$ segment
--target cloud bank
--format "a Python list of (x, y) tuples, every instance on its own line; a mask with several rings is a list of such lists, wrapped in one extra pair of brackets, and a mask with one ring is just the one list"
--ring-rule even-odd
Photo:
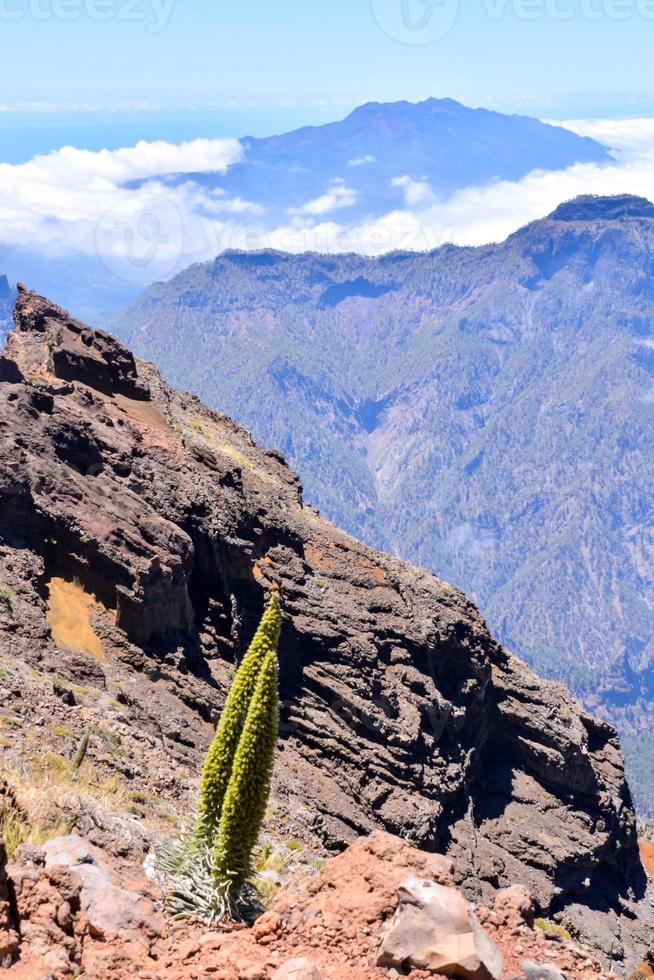
[(518, 182), (500, 181), (487, 186), (468, 187), (443, 200), (426, 182), (399, 173), (392, 183), (404, 193), (403, 207), (356, 224), (347, 222), (347, 207), (356, 201), (356, 191), (336, 177), (322, 195), (288, 212), (288, 221), (271, 227), (264, 208), (256, 202), (230, 197), (220, 190), (208, 190), (189, 178), (170, 187), (164, 175), (208, 171), (223, 173), (242, 158), (243, 149), (237, 140), (197, 140), (177, 145), (161, 142), (145, 143), (121, 150), (94, 152), (68, 147), (18, 165), (0, 164), (0, 244), (56, 255), (76, 252), (98, 257), (110, 271), (140, 283), (168, 276), (194, 261), (208, 259), (227, 248), (278, 248), (290, 251), (355, 251), (374, 255), (394, 249), (430, 249), (447, 242), (475, 245), (501, 240), (527, 222), (548, 214), (563, 201), (581, 194), (635, 193), (654, 199), (654, 118), (636, 119), (576, 120), (558, 124), (612, 146), (615, 160), (606, 165), (579, 164), (562, 171), (535, 171)]
[(288, 214), (302, 214), (314, 216), (322, 215), (353, 205), (357, 199), (357, 193), (355, 189), (348, 187), (341, 178), (335, 178), (331, 182), (327, 191), (322, 195), (305, 203), (301, 208), (289, 209)]

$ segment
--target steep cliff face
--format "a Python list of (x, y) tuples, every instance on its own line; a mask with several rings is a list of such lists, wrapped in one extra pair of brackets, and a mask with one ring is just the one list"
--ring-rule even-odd
[(567, 683), (587, 707), (620, 729), (638, 807), (654, 818), (654, 737), (650, 729), (654, 688), (654, 539), (652, 535), (654, 444), (654, 204), (626, 195), (573, 200), (500, 243), (477, 248), (443, 247), (432, 253), (397, 253), (373, 259), (355, 255), (224, 254), (151, 288), (116, 321), (116, 331), (140, 355), (155, 360), (168, 380), (191, 388), (211, 406), (230, 412), (266, 444), (278, 446), (303, 475), (307, 499), (356, 536), (442, 574), (475, 598), (497, 636), (539, 673)]
[(453, 857), (458, 879), (473, 898), (489, 897), (496, 887), (522, 880), (533, 890), (544, 914), (557, 914), (606, 957), (635, 963), (651, 945), (650, 908), (619, 745), (613, 728), (584, 713), (561, 685), (541, 681), (493, 640), (477, 610), (462, 594), (426, 572), (360, 545), (303, 504), (300, 484), (279, 454), (258, 448), (246, 431), (192, 397), (169, 389), (152, 366), (138, 361), (112, 337), (71, 320), (65, 311), (20, 288), (14, 316), (16, 325), (0, 361), (0, 651), (5, 702), (16, 720), (3, 743), (10, 763), (43, 747), (43, 736), (60, 717), (72, 731), (88, 724), (121, 737), (121, 752), (98, 759), (137, 789), (145, 782), (186, 809), (192, 804), (195, 778), (232, 669), (260, 614), (267, 584), (279, 583), (285, 612), (281, 649), (282, 737), (274, 796), (280, 813), (306, 828), (328, 848), (338, 848), (359, 833), (380, 827)]

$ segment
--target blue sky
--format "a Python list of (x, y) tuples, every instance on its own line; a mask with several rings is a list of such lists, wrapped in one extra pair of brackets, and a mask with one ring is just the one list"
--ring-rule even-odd
[[(524, 223), (547, 214), (562, 201), (582, 193), (640, 193), (654, 200), (654, 0), (294, 0), (0, 0), (0, 269), (25, 279), (26, 256), (67, 260), (91, 282), (105, 269), (129, 282), (165, 277), (183, 266), (232, 247), (380, 251), (396, 248), (433, 248), (446, 241), (467, 245), (500, 240)], [(394, 179), (413, 190), (388, 213), (373, 213), (362, 224), (350, 216), (345, 203), (356, 200), (345, 173), (331, 173), (319, 198), (287, 211), (280, 225), (269, 227), (260, 200), (206, 194), (193, 179), (169, 188), (161, 175), (202, 171), (227, 172), (246, 152), (238, 137), (259, 136), (338, 119), (365, 101), (421, 100), (431, 96), (453, 98), (470, 105), (561, 120), (578, 133), (597, 138), (615, 152), (609, 165), (575, 165), (558, 172), (533, 171), (522, 180), (465, 188), (446, 200), (418, 174), (398, 173)], [(133, 259), (134, 242), (149, 256), (155, 236), (155, 262)], [(362, 145), (355, 156), (365, 159), (369, 147)]]
[[(361, 101), (451, 96), (469, 104), (557, 117), (650, 114), (654, 105), (654, 73), (651, 56), (654, 28), (654, 0), (379, 0), (123, 0), (0, 0), (0, 101), (7, 103), (144, 103), (162, 105), (214, 104), (225, 111), (234, 135), (243, 135), (242, 127), (283, 126), (338, 117)], [(431, 42), (431, 34), (445, 34)]]

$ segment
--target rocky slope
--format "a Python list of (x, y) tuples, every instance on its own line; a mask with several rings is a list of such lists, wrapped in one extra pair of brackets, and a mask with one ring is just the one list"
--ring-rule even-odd
[(638, 804), (644, 814), (654, 814), (654, 742), (650, 722), (654, 692), (654, 540), (652, 536), (654, 441), (654, 206), (642, 199), (627, 197), (572, 201), (499, 244), (475, 249), (446, 246), (430, 254), (401, 253), (379, 257), (227, 253), (145, 293), (113, 326), (139, 354), (154, 359), (169, 379), (190, 387), (211, 405), (229, 412), (268, 445), (278, 446), (303, 475), (308, 499), (350, 532), (437, 572), (471, 593), (501, 639), (537, 671), (563, 681), (626, 736)]
[[(7, 980), (32, 980), (36, 977), (82, 975), (92, 980), (133, 980), (134, 976), (165, 980), (337, 980), (386, 980), (392, 977), (429, 978), (437, 973), (469, 980), (603, 980), (602, 964), (555, 928), (544, 931), (535, 920), (531, 896), (522, 885), (498, 891), (492, 907), (471, 907), (453, 885), (448, 859), (422, 852), (381, 831), (366, 838), (361, 838), (318, 873), (285, 889), (251, 928), (209, 929), (200, 923), (168, 922), (156, 905), (161, 896), (156, 884), (121, 873), (107, 853), (74, 835), (56, 838), (41, 847), (25, 846), (5, 869), (0, 855), (0, 966), (8, 967)], [(4, 899), (10, 887), (14, 896), (13, 907)]]
[[(90, 330), (44, 299), (20, 288), (15, 313), (16, 326), (0, 359), (0, 678), (4, 764), (26, 799), (31, 776), (52, 793), (84, 730), (91, 734), (84, 778), (53, 801), (60, 820), (120, 854), (142, 851), (170, 816), (192, 808), (198, 770), (232, 670), (258, 619), (269, 582), (280, 585), (285, 614), (281, 645), (282, 732), (271, 824), (311, 846), (335, 849), (378, 826), (425, 848), (449, 854), (468, 898), (490, 902), (496, 889), (520, 881), (532, 891), (542, 915), (557, 917), (605, 960), (629, 965), (642, 959), (652, 943), (650, 900), (636, 842), (634, 817), (616, 734), (610, 726), (585, 714), (561, 685), (542, 681), (494, 641), (476, 609), (462, 594), (426, 572), (357, 543), (303, 504), (300, 484), (278, 453), (259, 449), (246, 431), (190, 396), (168, 389), (156, 371), (103, 332)], [(115, 811), (120, 793), (145, 820), (126, 822)]]

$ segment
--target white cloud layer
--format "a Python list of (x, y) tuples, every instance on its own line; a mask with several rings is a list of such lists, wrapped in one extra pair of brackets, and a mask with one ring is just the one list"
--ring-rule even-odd
[[(170, 174), (204, 170), (221, 173), (242, 157), (241, 143), (231, 139), (213, 140), (199, 139), (179, 144), (160, 142), (139, 142), (135, 147), (95, 152), (68, 147), (45, 155), (40, 155), (23, 164), (0, 164), (0, 243), (36, 250), (47, 255), (79, 251), (90, 255), (99, 254), (111, 268), (122, 256), (135, 269), (149, 254), (159, 258), (151, 270), (158, 274), (183, 252), (184, 215), (205, 206), (208, 210), (245, 212), (249, 205), (239, 200), (228, 202), (213, 194), (199, 199), (195, 184), (187, 183), (172, 191), (155, 179)], [(145, 181), (139, 188), (125, 187), (130, 181)], [(144, 280), (150, 276), (144, 262)]]
[(357, 167), (372, 163), (376, 161), (376, 156), (369, 154), (367, 154), (362, 156), (349, 160), (347, 165), (350, 167)]
[(413, 179), (407, 175), (391, 179), (392, 186), (401, 188), (404, 191), (406, 207), (414, 208), (434, 203), (437, 198), (433, 191), (428, 182), (423, 180), (418, 181)]
[(328, 189), (325, 194), (309, 201), (299, 208), (288, 209), (288, 214), (300, 214), (314, 216), (320, 216), (342, 208), (352, 206), (357, 201), (357, 192), (352, 188), (348, 187), (340, 177), (331, 181)]
[[(572, 121), (562, 124), (580, 134), (591, 136), (615, 148), (614, 160), (606, 165), (580, 164), (558, 172), (535, 171), (518, 182), (501, 181), (487, 186), (466, 188), (443, 200), (426, 183), (399, 176), (394, 183), (404, 191), (404, 207), (358, 224), (348, 224), (339, 215), (356, 201), (356, 191), (343, 180), (334, 180), (323, 194), (290, 213), (288, 221), (272, 229), (266, 223), (264, 210), (257, 202), (230, 198), (220, 190), (209, 191), (188, 179), (171, 189), (158, 178), (166, 174), (209, 170), (222, 173), (242, 157), (242, 147), (236, 140), (198, 140), (177, 145), (157, 142), (114, 151), (90, 152), (69, 147), (19, 165), (0, 164), (0, 244), (33, 249), (42, 254), (82, 253), (99, 257), (110, 270), (140, 283), (167, 276), (195, 261), (211, 258), (223, 249), (272, 247), (292, 251), (357, 251), (372, 255), (398, 248), (427, 250), (448, 242), (471, 245), (501, 240), (521, 226), (552, 211), (561, 202), (581, 194), (637, 193), (654, 200), (654, 118), (626, 120)], [(124, 186), (135, 179), (142, 182), (137, 188)]]

